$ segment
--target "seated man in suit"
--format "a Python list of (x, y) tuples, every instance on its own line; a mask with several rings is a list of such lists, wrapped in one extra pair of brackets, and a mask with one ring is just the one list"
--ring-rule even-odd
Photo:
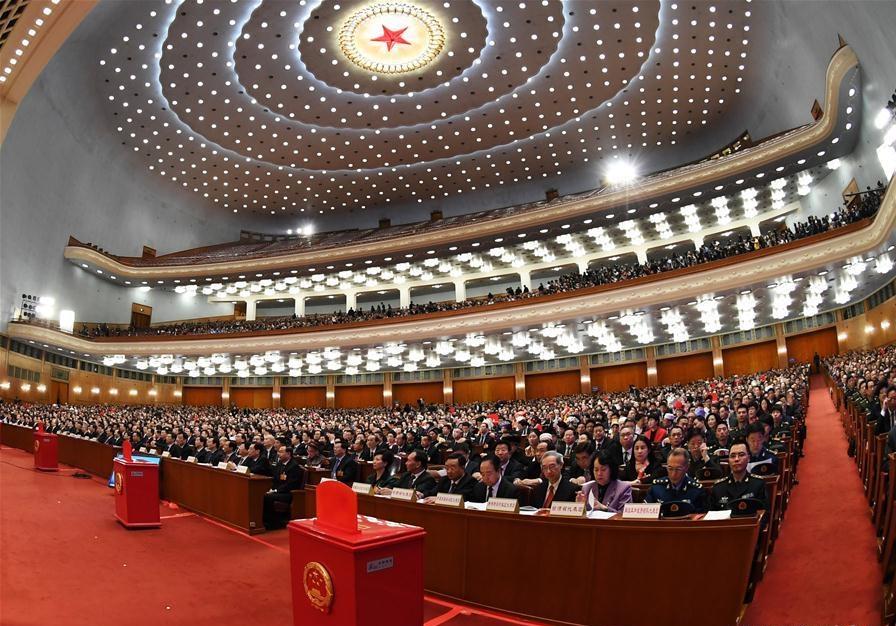
[(322, 465), (324, 461), (324, 457), (320, 454), (319, 444), (315, 441), (311, 440), (306, 443), (307, 458), (304, 464), (308, 467), (318, 467)]
[(273, 472), (271, 465), (269, 461), (263, 444), (259, 443), (250, 444), (247, 464), (249, 468), (250, 473), (267, 476), (272, 476)]
[(479, 468), (481, 479), (474, 487), (471, 501), (478, 502), (487, 502), (491, 497), (506, 498), (517, 498), (517, 490), (513, 483), (508, 479), (506, 473), (503, 477), (500, 472), (500, 462), (498, 458), (493, 456), (487, 456), (481, 460)]
[[(418, 450), (414, 450), (406, 457), (405, 462), (406, 472), (399, 480), (396, 487), (406, 489), (413, 488), (417, 494), (417, 498), (420, 499), (433, 495), (437, 492), (437, 487), (435, 479), (431, 476), (427, 470), (428, 464), (428, 459), (424, 451)], [(381, 495), (391, 495), (392, 488), (384, 488), (377, 492)]]
[(183, 432), (178, 432), (173, 444), (169, 447), (168, 451), (172, 458), (176, 458), (185, 460), (190, 456), (195, 456), (195, 449), (190, 445), (186, 443), (186, 438)]
[[(441, 493), (462, 494), (465, 501), (471, 501), (476, 480), (464, 470), (468, 459), (461, 453), (452, 453), (447, 458), (445, 464), (446, 476), (439, 481), (437, 488), (437, 493)], [(432, 496), (426, 499), (427, 502), (434, 502), (436, 496)]]
[(591, 446), (587, 443), (578, 443), (575, 449), (575, 461), (572, 467), (568, 471), (568, 476), (571, 482), (578, 485), (582, 485), (593, 479), (591, 466), (592, 460)]
[(576, 498), (577, 488), (562, 476), (564, 466), (563, 455), (555, 451), (548, 451), (542, 456), (541, 465), (543, 478), (540, 483), (536, 486), (532, 495), (532, 506), (541, 509), (549, 509), (553, 501), (573, 502)]
[(305, 472), (292, 457), (292, 450), (290, 446), (282, 445), (278, 451), (278, 461), (273, 470), (272, 488), (264, 497), (263, 519), (265, 528), (269, 530), (284, 527), (288, 519), (289, 515), (278, 514), (275, 510), (274, 503), (278, 501), (291, 504), (293, 497), (291, 491), (304, 488), (305, 480)]
[(357, 481), (360, 474), (357, 463), (348, 453), (345, 441), (341, 439), (336, 439), (333, 443), (333, 449), (334, 455), (331, 461), (331, 478), (350, 486)]
[(205, 462), (214, 466), (224, 459), (224, 453), (219, 449), (218, 442), (214, 437), (209, 437), (206, 444), (207, 454), (205, 458)]
[[(494, 456), (498, 461), (499, 465), (498, 469), (501, 477), (513, 484), (521, 480), (525, 477), (525, 467), (517, 461), (511, 458), (511, 444), (506, 440), (503, 439), (495, 445)], [(481, 475), (481, 468), (479, 472)]]
[[(240, 461), (240, 457), (233, 442), (229, 439), (223, 436), (220, 441), (220, 445), (223, 456), (222, 460), (227, 463), (231, 464), (235, 467)], [(232, 470), (232, 467), (228, 468)]]
[(656, 479), (645, 497), (645, 502), (652, 503), (660, 503), (677, 501), (691, 503), (697, 513), (707, 512), (708, 506), (706, 495), (698, 481), (687, 475), (690, 457), (686, 449), (678, 447), (670, 451), (667, 460), (667, 470), (668, 476)]

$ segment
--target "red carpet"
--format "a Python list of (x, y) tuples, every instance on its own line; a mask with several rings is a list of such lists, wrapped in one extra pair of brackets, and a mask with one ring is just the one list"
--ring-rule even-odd
[(881, 623), (881, 574), (876, 557), (876, 544), (868, 507), (854, 461), (846, 455), (846, 442), (841, 423), (821, 376), (814, 376), (812, 380), (805, 456), (799, 464), (799, 485), (794, 489), (784, 523), (764, 578), (744, 619), (746, 626), (817, 625), (845, 624), (874, 625)]
[[(32, 469), (33, 456), (4, 446), (0, 450), (0, 547), (0, 626), (102, 626), (118, 623), (130, 626), (252, 624), (276, 624), (282, 626), (292, 623), (287, 531), (279, 531), (251, 537), (181, 509), (161, 508), (163, 527), (156, 530), (126, 531), (113, 518), (113, 494), (102, 479), (79, 480), (72, 477), (73, 469), (64, 467), (59, 473), (41, 473)], [(424, 626), (524, 626), (537, 624), (450, 603), (428, 597), (424, 604)]]

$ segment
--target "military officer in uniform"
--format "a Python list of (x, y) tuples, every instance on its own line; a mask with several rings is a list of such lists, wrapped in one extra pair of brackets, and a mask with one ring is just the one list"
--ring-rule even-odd
[(645, 502), (651, 503), (678, 502), (687, 502), (694, 506), (694, 512), (700, 513), (708, 511), (707, 497), (699, 482), (695, 479), (687, 475), (689, 464), (689, 453), (685, 448), (676, 447), (669, 452), (667, 460), (667, 470), (668, 476), (656, 479), (653, 483), (645, 498)]
[(711, 509), (716, 510), (731, 509), (732, 502), (744, 498), (750, 498), (758, 500), (762, 503), (760, 509), (767, 510), (769, 505), (765, 482), (760, 478), (747, 472), (747, 466), (749, 462), (749, 453), (746, 444), (742, 443), (733, 444), (729, 452), (730, 475), (716, 482), (712, 489), (711, 500)]

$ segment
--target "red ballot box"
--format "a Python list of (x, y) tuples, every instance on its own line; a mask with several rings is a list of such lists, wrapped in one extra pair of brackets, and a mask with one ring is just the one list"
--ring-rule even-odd
[[(293, 625), (300, 626), (336, 625), (341, 626), (420, 626), (423, 622), (423, 540), (426, 532), (421, 528), (357, 515), (357, 496), (346, 485), (333, 481), (318, 486), (318, 518), (291, 521), (289, 525), (293, 608)], [(328, 523), (327, 507), (322, 505), (321, 491), (337, 492), (340, 522)], [(382, 606), (383, 598), (389, 598), (387, 609)]]
[(115, 495), (115, 515), (119, 522), (127, 528), (161, 527), (159, 508), (159, 468), (158, 464), (131, 461), (115, 458), (113, 464)]
[(58, 471), (58, 456), (57, 435), (39, 430), (34, 431), (34, 465), (36, 469), (44, 471)]

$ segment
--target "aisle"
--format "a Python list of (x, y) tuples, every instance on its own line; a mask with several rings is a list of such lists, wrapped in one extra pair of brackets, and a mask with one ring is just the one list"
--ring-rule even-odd
[(789, 508), (764, 579), (760, 584), (743, 622), (747, 626), (759, 626), (855, 624), (868, 625), (880, 623), (881, 605), (881, 575), (876, 556), (876, 544), (868, 508), (854, 461), (846, 455), (846, 440), (840, 421), (821, 376), (812, 376), (808, 417), (809, 435), (799, 469), (800, 484), (794, 489)]

